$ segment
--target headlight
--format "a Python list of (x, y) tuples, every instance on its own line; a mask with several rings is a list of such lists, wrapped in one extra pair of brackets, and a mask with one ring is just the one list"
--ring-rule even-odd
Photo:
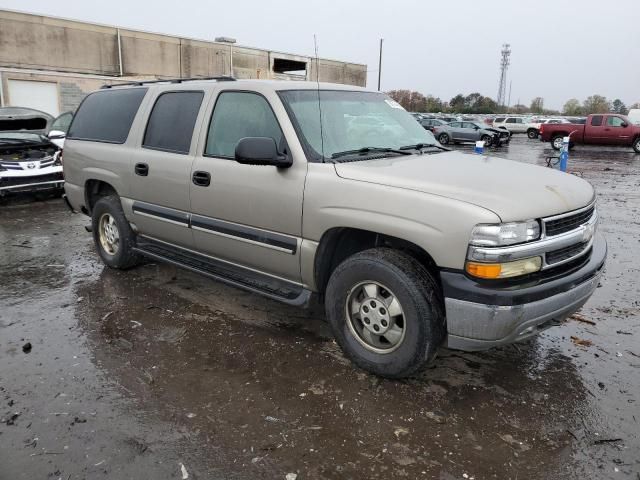
[(499, 263), (483, 263), (467, 261), (465, 268), (467, 273), (475, 277), (486, 279), (498, 279), (514, 277), (528, 274), (536, 272), (541, 269), (542, 261), (541, 257), (536, 256), (514, 261)]
[(497, 224), (482, 224), (476, 225), (472, 231), (470, 245), (491, 247), (512, 245), (538, 239), (540, 236), (540, 226), (538, 220), (530, 220), (523, 222), (513, 222)]

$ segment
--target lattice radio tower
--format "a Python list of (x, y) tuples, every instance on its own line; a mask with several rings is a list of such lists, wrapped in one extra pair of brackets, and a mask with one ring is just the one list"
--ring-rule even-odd
[(503, 44), (501, 52), (500, 71), (500, 77), (498, 93), (497, 98), (497, 104), (504, 107), (506, 98), (505, 98), (507, 82), (506, 80), (507, 76), (507, 72), (510, 62), (510, 55), (511, 53), (510, 44)]

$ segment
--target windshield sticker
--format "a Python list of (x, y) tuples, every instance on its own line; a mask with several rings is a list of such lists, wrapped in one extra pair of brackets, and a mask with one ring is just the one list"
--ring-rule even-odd
[(385, 102), (390, 106), (393, 108), (402, 109), (404, 110), (404, 108), (397, 102), (391, 99), (385, 99)]

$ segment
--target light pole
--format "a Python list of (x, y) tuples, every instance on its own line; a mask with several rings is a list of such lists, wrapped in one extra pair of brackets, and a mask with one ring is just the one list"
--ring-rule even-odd
[(229, 76), (233, 77), (233, 45), (237, 42), (235, 38), (227, 37), (217, 37), (216, 36), (215, 41), (221, 43), (225, 43), (229, 44), (230, 48), (230, 59)]

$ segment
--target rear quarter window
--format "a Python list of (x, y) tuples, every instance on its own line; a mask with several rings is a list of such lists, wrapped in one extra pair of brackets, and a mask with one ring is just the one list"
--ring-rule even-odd
[(132, 123), (140, 105), (147, 91), (146, 87), (97, 91), (87, 96), (80, 106), (71, 124), (67, 138), (79, 140), (85, 140), (120, 144), (126, 142)]

